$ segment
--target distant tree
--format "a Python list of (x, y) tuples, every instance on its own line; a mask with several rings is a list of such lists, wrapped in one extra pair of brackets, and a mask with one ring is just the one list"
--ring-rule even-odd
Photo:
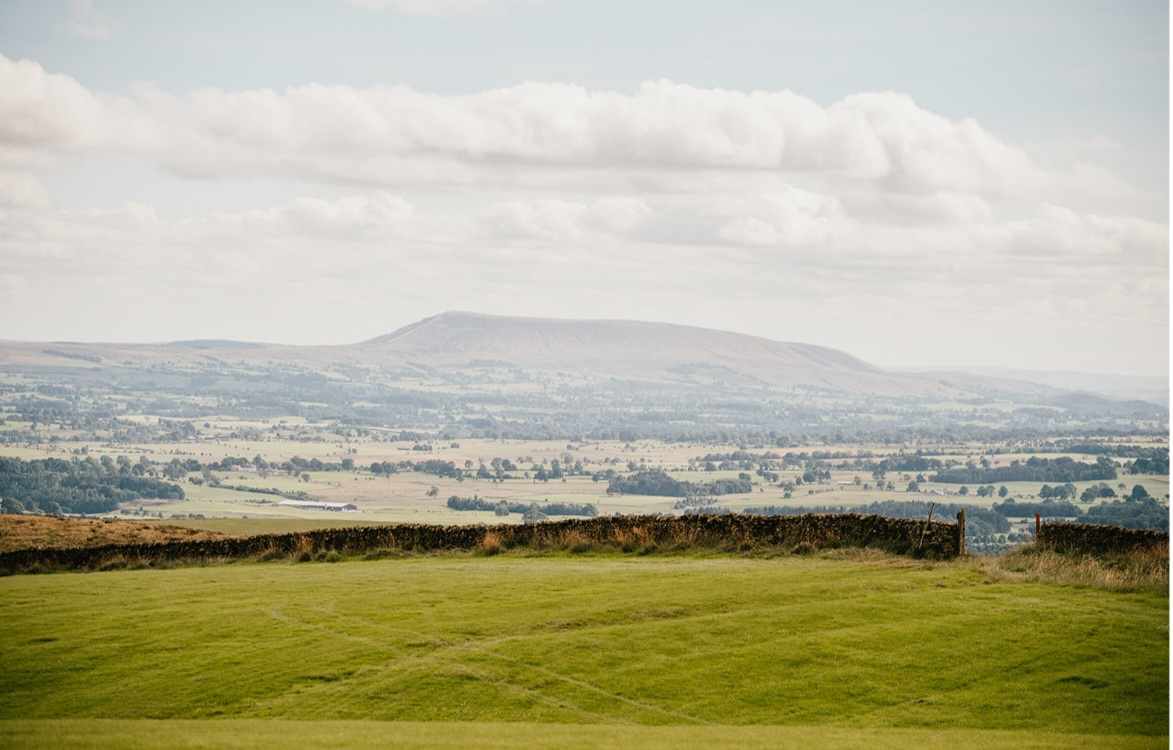
[(1004, 498), (1008, 496), (1009, 492), (1008, 488), (1003, 484), (998, 490), (998, 495), (1000, 498)]
[(1104, 483), (1099, 484), (1088, 487), (1081, 494), (1079, 499), (1083, 502), (1093, 502), (1101, 498), (1110, 497), (1115, 497), (1116, 493), (1111, 487)]
[(164, 466), (163, 471), (164, 476), (172, 480), (179, 480), (185, 477), (187, 473), (186, 469), (178, 459), (172, 459), (168, 464)]
[(1129, 495), (1129, 499), (1135, 501), (1142, 500), (1150, 498), (1148, 491), (1141, 485), (1134, 485)]
[(524, 522), (528, 524), (535, 524), (547, 520), (547, 516), (539, 507), (535, 502), (524, 512), (523, 517)]

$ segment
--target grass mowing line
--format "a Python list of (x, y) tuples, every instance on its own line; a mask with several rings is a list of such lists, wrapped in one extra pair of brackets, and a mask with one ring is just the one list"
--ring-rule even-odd
[[(483, 682), (503, 687), (512, 692), (533, 698), (538, 701), (557, 708), (570, 710), (580, 715), (605, 721), (614, 721), (614, 717), (590, 711), (570, 702), (552, 697), (538, 690), (516, 683), (495, 675), (487, 674), (482, 670), (476, 670), (468, 664), (446, 664), (452, 671), (468, 674)], [(619, 723), (633, 723), (620, 721)]]
[[(641, 703), (616, 693), (612, 693), (590, 683), (576, 680), (550, 670), (543, 670), (548, 676), (568, 682), (618, 701), (623, 701), (639, 708), (666, 714), (676, 713), (653, 704)], [(443, 647), (447, 650), (472, 651), (483, 652), (494, 645), (512, 641), (521, 641), (541, 638), (551, 634), (545, 633), (534, 633), (521, 636), (511, 636), (495, 639), (472, 640), (458, 644), (448, 644)], [(585, 628), (574, 628), (575, 633), (585, 630), (601, 630), (638, 624), (646, 620), (642, 619), (637, 621), (626, 623), (603, 623)], [(486, 652), (487, 656), (507, 661), (529, 669), (536, 669), (532, 665), (505, 655)], [(317, 611), (330, 616), (332, 620), (345, 622), (348, 618), (338, 615), (334, 610), (334, 601), (329, 608), (317, 607)], [(868, 623), (840, 628), (822, 630), (822, 634), (845, 632), (870, 626)], [(428, 657), (414, 657), (425, 661), (444, 660), (450, 663), (456, 654), (447, 655), (433, 654)], [(386, 648), (383, 644), (372, 639), (346, 634), (352, 639), (366, 644)], [(775, 611), (808, 605), (809, 601), (796, 604), (760, 609), (759, 611)], [(306, 626), (337, 635), (343, 631), (330, 629), (326, 626), (305, 623)], [(396, 632), (408, 634), (420, 639), (429, 639), (424, 634), (400, 628), (394, 628)], [(715, 613), (712, 617), (745, 615), (747, 610), (742, 609), (729, 612)], [(887, 706), (879, 706), (869, 711), (865, 715), (888, 711), (898, 704)], [(867, 601), (882, 595), (872, 594), (865, 594), (860, 597), (853, 597), (854, 601)], [(1016, 668), (1044, 657), (1037, 654), (1032, 658), (1016, 664)], [(684, 714), (677, 714), (675, 718), (682, 718), (686, 720), (704, 721)], [(967, 614), (950, 615), (948, 619), (968, 619)], [(972, 684), (978, 682), (980, 678), (974, 678), (965, 684)], [(894, 624), (890, 621), (881, 625), (891, 628)], [(364, 624), (373, 625), (371, 621), (361, 620)], [(897, 592), (897, 596), (914, 592)], [(915, 702), (918, 698), (911, 698), (906, 702)], [(942, 619), (939, 615), (935, 624), (939, 624)], [(393, 629), (384, 625), (383, 630)], [(485, 678), (482, 672), (479, 677)]]
[[(384, 669), (393, 663), (407, 670), (416, 671), (437, 660), (444, 661), (450, 666), (457, 653), (480, 653), (491, 658), (505, 661), (643, 710), (650, 711), (697, 724), (710, 723), (700, 718), (611, 692), (597, 685), (499, 653), (487, 650), (502, 643), (532, 640), (549, 637), (551, 633), (532, 633), (493, 639), (472, 639), (462, 643), (445, 644), (439, 650), (451, 652), (444, 655), (436, 652), (427, 655), (408, 658), (417, 662), (414, 666), (407, 666), (403, 660), (383, 662)], [(808, 606), (812, 601), (751, 610), (742, 609), (726, 612), (666, 619), (677, 620), (743, 616), (749, 611), (758, 614)], [(874, 627), (889, 627), (917, 619), (880, 623), (867, 623), (820, 630), (821, 635), (837, 635), (851, 631)], [(645, 619), (621, 623), (605, 623), (573, 629), (577, 634), (588, 630), (604, 630), (642, 624)], [(973, 620), (981, 618), (973, 613), (957, 613), (950, 615), (938, 615), (933, 624), (939, 624), (945, 620)], [(339, 616), (332, 608), (316, 607), (316, 611), (329, 615), (334, 621), (355, 622), (354, 618)], [(306, 627), (333, 634), (343, 634), (343, 631), (316, 624), (302, 623)], [(425, 634), (404, 629), (381, 627), (424, 640), (430, 638)], [(366, 638), (345, 634), (345, 637), (381, 648), (382, 643)], [(852, 600), (865, 602), (883, 595), (868, 592)], [(899, 704), (873, 708), (868, 714), (887, 711)], [(781, 641), (803, 637), (799, 634), (775, 639)], [(908, 591), (894, 594), (898, 596), (917, 593)], [(1021, 664), (1042, 658), (1038, 656)], [(368, 621), (361, 621), (365, 624), (375, 624)], [(906, 702), (916, 702), (917, 697)], [(484, 672), (478, 677), (485, 679)]]
[[(793, 601), (768, 607), (740, 608), (709, 613), (681, 614), (673, 612), (666, 617), (661, 609), (650, 615), (639, 616), (644, 613), (631, 613), (623, 622), (601, 622), (582, 624), (571, 623), (574, 627), (567, 627), (565, 621), (557, 621), (542, 626), (550, 632), (537, 632), (521, 635), (504, 636), (490, 641), (484, 639), (472, 641), (480, 643), (500, 643), (571, 632), (580, 633), (643, 624), (647, 622), (665, 621), (682, 622), (691, 620), (700, 621), (737, 617), (750, 613), (771, 614), (825, 604), (826, 589), (834, 588), (835, 578), (824, 577), (819, 582), (818, 590), (810, 592), (803, 601)], [(432, 637), (415, 631), (374, 623), (368, 619), (350, 618), (319, 606), (310, 609), (331, 616), (335, 621), (348, 622), (357, 622), (380, 629), (403, 633), (427, 640), (436, 640)], [(894, 597), (915, 596), (921, 593), (915, 590), (878, 592), (866, 590), (851, 598), (852, 602), (882, 601)], [(304, 626), (335, 633), (324, 626), (303, 622)], [(453, 646), (461, 644), (444, 640), (445, 645)], [(850, 574), (845, 574), (842, 579), (851, 579)], [(1039, 601), (1040, 605), (1046, 606), (1046, 602)]]
[[(392, 658), (377, 664), (367, 664), (355, 672), (356, 676), (361, 671), (383, 671), (392, 666), (401, 667), (401, 673), (396, 679), (400, 679), (428, 666), (427, 662), (441, 662), (452, 670), (470, 675), (484, 682), (505, 687), (516, 693), (528, 695), (546, 704), (569, 709), (579, 715), (595, 719), (615, 719), (606, 715), (587, 710), (568, 701), (552, 698), (534, 689), (459, 663), (434, 651), (422, 656), (409, 656), (400, 659)], [(284, 623), (334, 635), (339, 632), (316, 624), (295, 621), (281, 614), (275, 606), (269, 613)], [(398, 653), (371, 639), (343, 634), (348, 639), (392, 653)], [(456, 649), (464, 651), (477, 650), (474, 641), (469, 643), (444, 643), (436, 651)], [(431, 640), (426, 634), (395, 627), (396, 632), (403, 633), (418, 639)], [(335, 682), (329, 689), (335, 689), (355, 675), (351, 675)], [(284, 696), (277, 695), (264, 702), (271, 704)], [(309, 690), (327, 690), (327, 685), (319, 685)], [(291, 690), (307, 692), (302, 686), (294, 686)], [(403, 663), (410, 660), (418, 663), (408, 666)]]
[[(550, 634), (542, 633), (487, 639), (471, 639), (458, 643), (445, 643), (430, 653), (418, 656), (410, 656), (406, 659), (384, 661), (381, 665), (365, 665), (369, 668), (385, 669), (393, 665), (400, 667), (407, 671), (417, 671), (425, 667), (427, 662), (441, 661), (452, 667), (452, 659), (459, 653), (479, 653), (488, 657), (509, 662), (529, 670), (576, 686), (622, 703), (696, 724), (708, 724), (703, 719), (608, 691), (600, 686), (558, 672), (489, 650), (502, 643), (545, 637)], [(334, 634), (340, 632), (323, 626), (295, 622), (285, 617), (284, 622), (303, 625), (318, 631)], [(393, 628), (396, 632), (405, 633), (421, 640), (429, 640), (429, 635), (400, 628)], [(615, 717), (610, 717), (574, 707), (581, 713), (596, 717), (623, 721)], [(376, 646), (381, 645), (371, 639), (346, 635), (348, 639), (355, 640)], [(417, 661), (415, 665), (408, 666), (404, 663), (411, 660)], [(275, 617), (279, 611), (275, 606), (271, 612)], [(578, 632), (584, 629), (573, 629)]]
[[(1043, 653), (1036, 653), (1031, 657), (1010, 665), (1000, 665), (968, 680), (962, 680), (950, 693), (956, 693), (992, 679), (1004, 677), (1003, 673), (1007, 668), (1016, 671), (1027, 665), (1040, 661), (1047, 657), (1069, 650), (1070, 646), (1066, 644), (1062, 647), (1052, 648)], [(948, 693), (938, 693), (930, 696), (918, 696), (884, 706), (878, 706), (867, 711), (852, 713), (850, 718), (857, 720), (886, 713), (899, 708), (925, 702), (930, 698), (940, 695), (947, 695)]]
[(659, 713), (673, 718), (682, 719), (690, 723), (700, 725), (711, 723), (694, 716), (648, 703), (625, 697), (617, 693), (613, 693), (591, 683), (564, 675), (540, 666), (529, 664), (521, 660), (491, 652), (485, 652), (488, 656), (510, 662), (539, 673), (549, 676), (634, 707)]
[[(442, 646), (442, 650), (458, 650), (462, 652), (477, 652), (496, 659), (503, 660), (590, 691), (611, 699), (645, 710), (698, 724), (710, 723), (704, 719), (611, 692), (595, 684), (581, 680), (498, 653), (487, 651), (491, 647), (508, 642), (532, 640), (552, 635), (548, 633), (535, 633), (494, 639), (470, 640), (464, 643)], [(395, 662), (399, 666), (415, 671), (426, 666), (426, 662), (438, 660), (451, 660), (452, 656), (444, 656), (434, 652), (427, 655), (413, 658), (420, 662), (414, 668), (405, 666), (402, 661)], [(619, 623), (605, 623), (573, 629), (576, 633), (642, 624), (643, 619), (631, 622)], [(646, 618), (681, 620), (744, 615), (748, 610), (741, 609), (728, 612), (673, 618)], [(752, 610), (756, 615), (766, 611), (773, 612), (811, 604), (811, 601), (768, 608), (759, 608)], [(875, 624), (867, 623), (858, 625), (822, 630), (823, 634), (868, 627)], [(394, 628), (396, 632), (404, 632), (424, 640), (429, 639), (425, 634)], [(317, 611), (331, 615), (336, 620), (347, 618), (337, 616), (333, 611), (318, 606)], [(867, 593), (855, 600), (868, 600), (879, 595)], [(316, 624), (314, 628), (330, 633), (339, 632)], [(350, 636), (375, 646), (372, 640)], [(966, 617), (965, 613), (947, 616), (951, 618)], [(390, 666), (390, 662), (384, 662), (383, 668)], [(899, 592), (905, 595), (916, 592)], [(882, 625), (892, 626), (890, 622)]]

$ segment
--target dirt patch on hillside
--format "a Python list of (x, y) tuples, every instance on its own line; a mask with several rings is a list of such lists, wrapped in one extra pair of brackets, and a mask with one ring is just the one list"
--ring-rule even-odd
[(161, 542), (208, 540), (223, 538), (224, 534), (204, 530), (118, 519), (62, 518), (26, 515), (0, 515), (0, 552), (32, 548), (89, 547), (116, 544), (135, 544)]

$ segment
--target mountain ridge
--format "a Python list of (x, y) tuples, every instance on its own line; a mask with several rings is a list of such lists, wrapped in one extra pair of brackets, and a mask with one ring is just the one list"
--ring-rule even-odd
[(655, 321), (507, 316), (455, 310), (426, 317), (381, 335), (349, 344), (299, 346), (212, 338), (153, 343), (0, 342), (0, 365), (43, 365), (77, 367), (150, 366), (290, 365), (320, 371), (357, 368), (385, 374), (426, 371), (459, 375), (445, 382), (475, 382), (491, 369), (494, 382), (513, 377), (529, 382), (533, 376), (553, 373), (586, 383), (615, 380), (688, 387), (825, 392), (936, 399), (995, 398), (1035, 402), (1059, 396), (1067, 390), (1044, 383), (955, 371), (917, 371), (884, 369), (836, 348), (708, 328)]

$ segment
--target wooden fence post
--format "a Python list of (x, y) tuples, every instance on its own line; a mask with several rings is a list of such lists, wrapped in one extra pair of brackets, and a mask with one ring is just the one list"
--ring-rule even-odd
[(1037, 542), (1040, 534), (1041, 528), (1041, 519), (1040, 515), (1037, 511), (1035, 514), (1035, 541)]
[(957, 543), (957, 552), (960, 557), (966, 555), (966, 526), (965, 511), (963, 507), (957, 514), (958, 529), (957, 534), (958, 545)]

